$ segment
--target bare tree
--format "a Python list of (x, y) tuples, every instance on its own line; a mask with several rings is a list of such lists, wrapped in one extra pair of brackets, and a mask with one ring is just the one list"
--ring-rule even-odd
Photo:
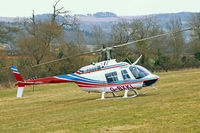
[[(130, 37), (130, 32), (129, 23), (125, 21), (122, 21), (112, 26), (112, 36), (113, 42), (112, 40), (113, 45), (116, 45), (126, 43), (129, 41)], [(129, 46), (123, 46), (125, 47), (121, 47), (116, 49), (112, 51), (112, 57), (113, 57), (118, 60), (121, 61), (126, 59), (131, 53), (132, 52)]]
[[(178, 59), (179, 61), (181, 55), (183, 54), (184, 50), (184, 40), (183, 33), (173, 33), (175, 34), (170, 34), (172, 35), (168, 36), (169, 46), (170, 47), (173, 54), (174, 60), (177, 64), (178, 63)], [(170, 19), (168, 23), (167, 24), (167, 28), (169, 32), (171, 32), (178, 31), (182, 29), (182, 25), (181, 20), (180, 18), (175, 17), (171, 19)]]
[[(36, 21), (34, 11), (33, 12), (32, 17), (30, 22), (26, 22), (25, 27), (26, 28), (22, 30), (22, 34), (21, 36), (18, 40), (17, 45), (21, 54), (24, 55), (32, 57), (35, 59), (35, 63), (38, 64), (43, 60), (46, 55), (47, 57), (52, 50), (51, 47), (52, 42), (53, 43), (63, 43), (64, 41), (64, 30), (63, 30), (66, 26), (70, 27), (74, 27), (72, 26), (75, 25), (75, 21), (71, 21), (73, 17), (69, 17), (68, 12), (63, 8), (65, 7), (58, 7), (60, 0), (57, 0), (53, 6), (53, 10), (52, 17), (51, 21)], [(64, 15), (60, 21), (56, 19), (62, 14), (64, 14)]]
[[(156, 34), (157, 34), (158, 28), (157, 22), (156, 22), (154, 18), (144, 18), (142, 19), (136, 19), (131, 22), (130, 26), (131, 32), (130, 36), (132, 40), (137, 40), (152, 36)], [(149, 63), (149, 55), (153, 54), (152, 53), (152, 46), (149, 44), (153, 44), (151, 42), (151, 40), (147, 41), (142, 41), (135, 44), (135, 46), (137, 50), (138, 54), (142, 54), (143, 56), (142, 61), (141, 59), (142, 64), (144, 64), (148, 65)]]
[(0, 23), (0, 43), (8, 43), (13, 42), (15, 37), (14, 37), (19, 30), (17, 27), (13, 27), (2, 23)]
[[(92, 35), (91, 41), (94, 45), (95, 44), (97, 49), (102, 48), (103, 48), (107, 47), (105, 34), (100, 26), (95, 26), (97, 25), (93, 26), (92, 33), (93, 37)], [(106, 52), (101, 52), (101, 55), (103, 55), (99, 58), (97, 59), (100, 61), (105, 60), (107, 59)]]
[(50, 52), (50, 44), (57, 41), (57, 42), (62, 39), (61, 37), (63, 36), (63, 32), (62, 28), (57, 25), (56, 23), (48, 22), (40, 22), (36, 25), (34, 25), (34, 32), (31, 33), (33, 34), (25, 35), (27, 34), (22, 35), (20, 39), (18, 40), (17, 45), (21, 53), (26, 56), (30, 56), (34, 58), (37, 65), (38, 64), (39, 64), (44, 57), (45, 56)]
[(55, 21), (61, 26), (66, 27), (64, 28), (68, 28), (72, 27), (72, 28), (77, 26), (78, 24), (78, 19), (75, 17), (70, 16), (70, 12), (66, 10), (65, 10), (63, 6), (59, 7), (58, 5), (61, 0), (57, 0), (59, 1), (56, 1), (53, 5), (52, 22), (56, 22)]
[(105, 42), (105, 38), (104, 33), (101, 27), (99, 26), (93, 26), (92, 32), (93, 36), (92, 41), (94, 44), (99, 45), (105, 44), (106, 40)]
[(80, 44), (85, 44), (85, 37), (82, 31), (81, 31), (79, 26), (74, 27), (76, 28), (72, 28), (72, 32), (71, 30), (72, 36), (72, 42), (73, 44), (77, 44), (82, 45)]
[(61, 0), (59, 0), (54, 3), (56, 4), (53, 4), (53, 8), (52, 21), (56, 21), (56, 17), (61, 14), (66, 14), (67, 12), (68, 11), (64, 10), (64, 7), (57, 8), (57, 6), (60, 1)]
[(190, 48), (193, 53), (197, 53), (198, 51), (200, 54), (200, 13), (196, 13), (198, 14), (193, 15), (190, 20), (189, 25), (190, 26), (194, 29), (194, 32), (191, 32), (190, 37), (191, 37), (190, 44)]
[(9, 68), (8, 66), (11, 62), (12, 61), (7, 58), (7, 54), (6, 54), (5, 50), (0, 49), (0, 88), (1, 90), (1, 85), (8, 87), (11, 87), (9, 83), (10, 83), (11, 78), (10, 77)]
[[(67, 73), (71, 73), (76, 71), (81, 68), (81, 67), (86, 65), (89, 64), (89, 59), (84, 56), (75, 56), (77, 57), (70, 58), (59, 63), (66, 64), (63, 66), (62, 64), (61, 68)], [(62, 48), (64, 55), (64, 57), (66, 57), (74, 55), (78, 53), (82, 53), (88, 51), (87, 46), (85, 45), (69, 44), (65, 45)]]
[[(16, 44), (16, 45), (19, 50), (21, 54), (25, 56), (26, 57), (19, 61), (19, 66), (23, 67), (23, 69), (22, 73), (25, 72), (27, 76), (36, 75), (38, 75), (38, 77), (51, 76), (56, 74), (60, 74), (64, 72), (69, 72), (75, 69), (69, 69), (69, 67), (64, 68), (63, 65), (70, 61), (72, 65), (76, 59), (71, 60), (67, 60), (65, 63), (57, 62), (56, 66), (55, 68), (55, 64), (51, 64), (43, 66), (39, 68), (34, 68), (34, 72), (30, 66), (46, 61), (53, 60), (57, 58), (61, 58), (71, 52), (76, 53), (80, 52), (78, 48), (78, 46), (73, 46), (69, 43), (71, 50), (63, 50), (67, 48), (60, 49), (62, 48), (59, 47), (65, 44), (66, 44), (64, 38), (66, 28), (67, 28), (71, 27), (72, 29), (77, 27), (76, 26), (75, 19), (69, 15), (67, 11), (65, 11), (63, 7), (59, 8), (58, 3), (61, 1), (59, 0), (53, 5), (53, 11), (52, 18), (51, 20), (41, 21), (37, 21), (33, 10), (33, 12), (32, 18), (28, 21), (25, 21), (24, 25), (21, 27), (25, 26), (22, 28), (21, 33)], [(84, 64), (82, 60), (77, 62)], [(72, 48), (74, 47), (77, 51), (76, 51)], [(64, 16), (60, 16), (63, 15), (64, 13)], [(76, 66), (80, 66), (80, 63), (79, 65)]]
[(112, 37), (115, 43), (118, 44), (127, 43), (129, 40), (130, 36), (130, 32), (129, 23), (125, 21), (121, 21), (123, 22), (120, 22), (112, 26)]

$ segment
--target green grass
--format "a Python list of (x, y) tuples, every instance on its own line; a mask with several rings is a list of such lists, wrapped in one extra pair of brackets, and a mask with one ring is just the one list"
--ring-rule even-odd
[[(100, 94), (96, 93), (89, 93), (81, 91), (76, 85), (71, 83), (67, 84), (60, 84), (36, 86), (36, 91), (32, 93), (32, 87), (26, 87), (23, 98), (19, 99), (16, 98), (16, 89), (8, 89), (0, 91), (0, 133), (16, 133), (31, 132), (35, 133), (54, 132), (58, 133), (69, 132), (134, 132), (139, 133), (143, 132), (146, 133), (150, 132), (155, 133), (155, 132), (168, 133), (184, 133), (193, 132), (200, 133), (200, 69), (195, 69), (193, 70), (176, 71), (165, 73), (158, 73), (160, 79), (155, 86), (160, 89), (156, 90), (149, 88), (145, 88), (144, 91), (149, 92), (144, 96), (139, 96), (135, 98), (123, 99), (118, 99), (96, 100), (96, 99), (100, 98)], [(107, 96), (111, 94), (106, 94)]]

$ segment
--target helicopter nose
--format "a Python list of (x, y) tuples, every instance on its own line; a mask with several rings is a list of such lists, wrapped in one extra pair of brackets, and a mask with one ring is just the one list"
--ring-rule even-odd
[(144, 81), (143, 87), (150, 86), (157, 82), (157, 81), (159, 78), (159, 76), (155, 75), (151, 74), (153, 75), (150, 75), (152, 79), (147, 81)]

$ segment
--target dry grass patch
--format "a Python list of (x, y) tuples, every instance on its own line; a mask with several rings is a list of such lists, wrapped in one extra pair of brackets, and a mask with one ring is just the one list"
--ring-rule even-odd
[[(159, 132), (166, 133), (170, 132), (183, 133), (192, 132), (196, 133), (200, 132), (200, 75), (200, 69), (190, 70), (176, 71), (165, 73), (156, 73), (161, 77), (156, 86), (159, 90), (155, 90), (151, 88), (145, 88), (141, 91), (148, 91), (147, 95), (134, 98), (122, 99), (96, 100), (96, 99), (100, 98), (100, 94), (94, 93), (89, 93), (81, 91), (76, 85), (71, 83), (67, 84), (44, 85), (35, 87), (35, 92), (32, 92), (32, 87), (26, 87), (23, 98), (19, 99), (16, 98), (17, 89), (12, 89), (0, 90), (0, 132), (11, 133), (20, 133), (24, 132), (29, 133), (42, 133), (46, 132), (50, 133), (81, 132), (134, 132), (138, 133)], [(107, 94), (108, 97), (111, 94)]]

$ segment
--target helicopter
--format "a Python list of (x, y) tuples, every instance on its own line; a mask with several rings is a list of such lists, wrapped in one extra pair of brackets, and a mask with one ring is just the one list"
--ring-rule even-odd
[[(150, 37), (130, 42), (122, 44), (104, 48), (93, 51), (83, 53), (47, 62), (36, 65), (31, 67), (36, 67), (57, 61), (63, 60), (71, 57), (84, 55), (94, 53), (102, 52), (102, 51), (106, 52), (107, 60), (95, 63), (85, 66), (81, 68), (76, 72), (72, 74), (68, 74), (50, 77), (35, 79), (28, 80), (24, 80), (21, 75), (17, 69), (13, 64), (11, 67), (11, 69), (17, 81), (16, 85), (18, 86), (17, 98), (21, 98), (23, 94), (24, 87), (28, 85), (36, 85), (56, 83), (64, 83), (73, 82), (77, 84), (83, 91), (92, 92), (96, 92), (101, 93), (101, 99), (105, 99), (105, 93), (113, 93), (113, 97), (110, 98), (128, 98), (135, 97), (140, 95), (144, 95), (146, 93), (138, 93), (137, 89), (140, 90), (144, 87), (151, 87), (157, 90), (157, 88), (153, 86), (158, 80), (160, 76), (153, 74), (145, 68), (137, 64), (142, 57), (142, 55), (133, 63), (121, 62), (117, 62), (116, 59), (110, 59), (110, 50), (120, 47), (126, 46), (135, 43), (159, 37), (186, 31), (191, 30), (191, 27), (186, 29), (173, 32), (169, 32)], [(124, 91), (124, 95), (120, 96), (116, 96), (115, 92), (119, 92), (120, 91)], [(128, 95), (129, 90), (134, 92), (134, 95)]]

